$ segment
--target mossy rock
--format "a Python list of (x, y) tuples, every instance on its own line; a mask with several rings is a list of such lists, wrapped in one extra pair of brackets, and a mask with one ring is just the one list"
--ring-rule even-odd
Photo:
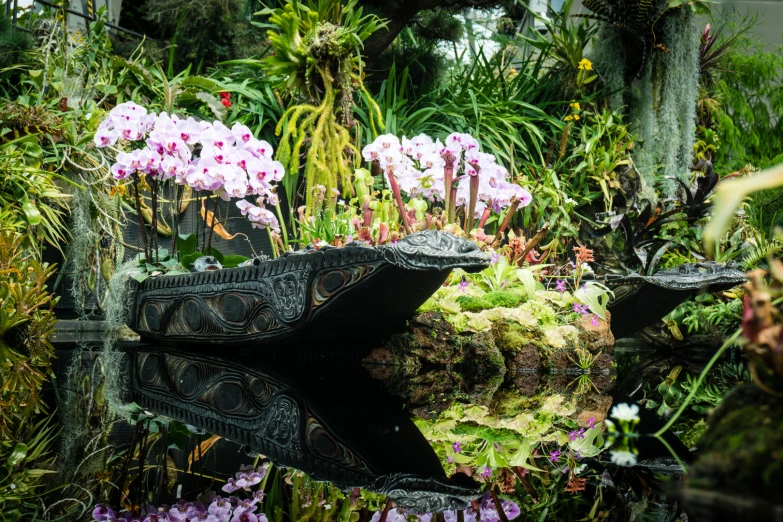
[(490, 303), (484, 299), (470, 296), (463, 296), (456, 299), (459, 304), (463, 312), (479, 312), (493, 308), (493, 304)]
[(529, 345), (535, 345), (539, 337), (535, 332), (530, 331), (524, 326), (514, 321), (506, 320), (495, 322), (492, 333), (496, 344), (501, 351), (507, 353), (513, 353)]
[(477, 370), (481, 373), (505, 373), (505, 359), (496, 345), (493, 336), (488, 332), (480, 332), (467, 337), (463, 341), (463, 346), (466, 358), (464, 363), (470, 366), (477, 365)]
[(688, 513), (705, 520), (725, 520), (727, 516), (734, 520), (771, 520), (783, 513), (783, 504), (780, 496), (783, 473), (783, 399), (766, 393), (753, 384), (746, 384), (739, 387), (729, 394), (708, 420), (708, 429), (697, 442), (700, 452), (699, 457), (692, 467), (686, 481), (682, 496)]
[(516, 293), (508, 291), (495, 291), (487, 293), (484, 297), (483, 300), (489, 303), (492, 307), (515, 308), (524, 300), (524, 297)]
[[(512, 417), (522, 412), (537, 410), (546, 398), (545, 395), (526, 396), (521, 394), (515, 390), (503, 390), (495, 394), (492, 405), (492, 410), (502, 417)], [(539, 385), (536, 380), (536, 387)]]

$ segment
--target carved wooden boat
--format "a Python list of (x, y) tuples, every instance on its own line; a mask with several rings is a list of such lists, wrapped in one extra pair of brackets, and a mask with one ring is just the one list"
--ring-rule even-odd
[(607, 307), (611, 314), (611, 329), (615, 338), (627, 337), (653, 324), (671, 312), (680, 304), (690, 297), (702, 293), (726, 290), (743, 283), (748, 279), (733, 263), (724, 264), (713, 262), (691, 264), (684, 264), (674, 269), (660, 271), (650, 276), (632, 274), (624, 276), (614, 275), (601, 276), (595, 279), (612, 290), (614, 294)]
[(465, 508), (482, 495), (482, 486), (462, 473), (447, 477), (436, 454), (409, 416), (400, 400), (391, 396), (362, 370), (344, 373), (333, 368), (325, 372), (323, 366), (293, 368), (288, 365), (274, 367), (247, 360), (146, 345), (129, 347), (125, 354), (126, 367), (122, 373), (123, 400), (137, 404), (148, 411), (172, 418), (244, 445), (268, 458), (278, 466), (295, 468), (320, 481), (328, 481), (346, 493), (357, 487), (387, 495), (399, 506), (420, 513)]
[(461, 268), (469, 272), (479, 271), (490, 265), (490, 258), (472, 242), (444, 232), (431, 230), (409, 235), (395, 244), (372, 247), (357, 243), (341, 248), (306, 249), (252, 266), (179, 275), (151, 277), (140, 283), (134, 280), (130, 282), (131, 301), (128, 326), (140, 335), (143, 340), (170, 345), (186, 342), (203, 344), (258, 343), (267, 346), (317, 340), (321, 342), (359, 336), (366, 340), (380, 336), (400, 326), (445, 280), (452, 269)]

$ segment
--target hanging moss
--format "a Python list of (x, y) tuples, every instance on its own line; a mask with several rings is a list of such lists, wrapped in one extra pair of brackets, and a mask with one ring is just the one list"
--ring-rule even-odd
[(696, 109), (699, 80), (699, 33), (696, 29), (694, 15), (688, 7), (669, 10), (655, 29), (655, 37), (661, 46), (655, 49), (651, 59), (646, 62), (641, 78), (627, 82), (629, 55), (623, 41), (621, 29), (605, 26), (596, 40), (592, 53), (595, 68), (609, 92), (609, 105), (614, 110), (625, 108), (630, 117), (631, 130), (638, 135), (638, 145), (633, 152), (634, 161), (640, 173), (649, 186), (660, 185), (666, 197), (675, 197), (678, 185), (672, 178), (681, 178), (691, 171), (696, 124)]
[(130, 303), (130, 296), (128, 290), (128, 283), (131, 273), (137, 270), (139, 264), (135, 259), (131, 259), (118, 267), (108, 284), (108, 289), (104, 307), (105, 321), (104, 341), (101, 358), (105, 380), (104, 387), (104, 395), (111, 413), (127, 418), (131, 412), (121, 398), (122, 386), (121, 376), (125, 370), (123, 353), (118, 349), (117, 341), (120, 332), (127, 322), (127, 313)]
[(623, 95), (626, 89), (625, 72), (626, 56), (620, 32), (612, 27), (604, 26), (599, 32), (596, 38), (591, 55), (594, 68), (610, 93), (609, 98), (609, 108), (613, 111), (619, 111), (625, 106)]
[(676, 196), (677, 185), (672, 178), (683, 177), (691, 168), (693, 156), (692, 149), (695, 137), (696, 100), (698, 95), (699, 69), (698, 53), (699, 47), (699, 37), (693, 14), (687, 9), (677, 9), (665, 21), (664, 32), (669, 53), (658, 53), (657, 58), (661, 73), (661, 90), (656, 132), (655, 157), (662, 167), (664, 193), (670, 197)]
[[(91, 283), (90, 279), (91, 269), (89, 265), (90, 252), (95, 248), (97, 239), (90, 214), (90, 197), (86, 190), (74, 190), (70, 205), (70, 217), (69, 228), (72, 237), (68, 249), (68, 257), (65, 267), (65, 273), (70, 274), (71, 283), (70, 292), (74, 302), (74, 309), (82, 317), (86, 317), (85, 304), (88, 295), (87, 289)], [(97, 281), (92, 278), (92, 285)]]
[(633, 99), (630, 109), (630, 120), (633, 132), (638, 136), (636, 141), (639, 145), (634, 152), (634, 162), (647, 185), (651, 187), (654, 185), (656, 168), (655, 159), (652, 153), (655, 144), (656, 116), (656, 103), (654, 98), (653, 79), (653, 66), (652, 61), (648, 61), (642, 78), (634, 82), (632, 93)]

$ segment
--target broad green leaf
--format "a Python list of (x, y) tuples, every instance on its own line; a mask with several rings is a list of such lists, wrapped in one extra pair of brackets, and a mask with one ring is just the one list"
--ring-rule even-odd
[(8, 462), (11, 466), (15, 466), (19, 464), (24, 460), (28, 453), (28, 449), (26, 445), (22, 443), (17, 443), (13, 450), (8, 458)]
[(195, 94), (196, 98), (207, 104), (207, 105), (212, 111), (219, 120), (224, 121), (226, 117), (227, 113), (226, 107), (222, 105), (221, 101), (215, 96), (206, 92), (199, 92)]
[(181, 233), (179, 236), (178, 246), (180, 257), (182, 257), (193, 253), (196, 251), (197, 243), (197, 239), (196, 234), (192, 234), (186, 235)]
[(22, 209), (29, 224), (33, 226), (40, 224), (42, 220), (40, 212), (34, 203), (31, 200), (27, 199), (22, 202)]

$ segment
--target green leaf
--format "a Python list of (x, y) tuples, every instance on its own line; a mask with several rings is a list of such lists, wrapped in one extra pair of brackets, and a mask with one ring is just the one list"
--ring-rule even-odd
[(22, 443), (17, 443), (8, 459), (8, 465), (15, 466), (19, 464), (24, 460), (28, 453), (28, 449), (26, 445)]
[(233, 268), (244, 262), (249, 260), (249, 258), (244, 256), (238, 255), (228, 255), (224, 254), (217, 249), (211, 246), (210, 253), (220, 264), (224, 268)]
[(575, 297), (588, 306), (591, 312), (600, 317), (605, 318), (606, 307), (610, 298), (614, 294), (608, 288), (598, 283), (590, 281), (586, 283), (586, 287), (579, 288), (574, 292)]
[(137, 273), (135, 274), (131, 274), (131, 277), (135, 280), (140, 283), (142, 282), (149, 277), (149, 275), (144, 273)]
[(533, 298), (537, 286), (535, 277), (531, 271), (527, 269), (517, 269), (516, 274), (517, 278), (521, 281), (529, 298)]
[(206, 92), (199, 92), (194, 96), (198, 99), (207, 104), (207, 105), (212, 111), (218, 119), (222, 121), (225, 120), (227, 113), (226, 107), (222, 105), (221, 101), (215, 96)]
[(180, 234), (178, 243), (180, 258), (193, 253), (196, 251), (197, 243), (197, 239), (196, 234), (191, 234), (187, 235), (183, 234)]
[(186, 268), (190, 268), (193, 262), (204, 255), (202, 252), (192, 252), (192, 253), (182, 256), (181, 264)]
[(531, 465), (527, 462), (531, 452), (530, 442), (526, 440), (521, 441), (519, 449), (508, 459), (508, 463), (510, 466), (519, 467), (535, 471), (542, 471), (542, 470)]
[(600, 426), (599, 424), (595, 428), (589, 429), (584, 433), (584, 437), (569, 442), (569, 446), (572, 451), (581, 453), (582, 457), (593, 457), (599, 454), (603, 450), (604, 441)]
[(22, 513), (17, 509), (6, 511), (2, 514), (3, 522), (15, 522), (21, 519)]
[(40, 212), (34, 203), (31, 200), (27, 199), (22, 202), (22, 209), (29, 224), (33, 226), (40, 224), (42, 220)]

